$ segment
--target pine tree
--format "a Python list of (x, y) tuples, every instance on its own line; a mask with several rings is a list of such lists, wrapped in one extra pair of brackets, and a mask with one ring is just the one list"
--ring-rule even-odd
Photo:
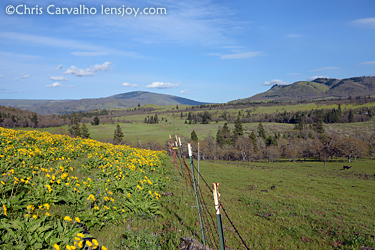
[(263, 126), (262, 123), (259, 123), (257, 130), (258, 134), (259, 137), (263, 138), (264, 141), (266, 138), (266, 134)]
[(124, 136), (121, 128), (119, 124), (118, 124), (115, 131), (114, 130), (114, 134), (113, 143), (116, 144), (120, 144), (122, 141)]
[(354, 117), (353, 112), (351, 109), (349, 112), (348, 119), (349, 123), (352, 123), (354, 121)]
[(83, 122), (82, 127), (80, 133), (81, 137), (86, 139), (89, 138), (90, 138), (90, 136), (89, 131), (87, 127)]
[(37, 127), (38, 121), (37, 113), (33, 113), (31, 118), (30, 119), (32, 123), (33, 123), (35, 127)]
[(238, 137), (243, 136), (244, 133), (242, 123), (240, 117), (241, 116), (238, 116), (236, 122), (234, 126), (233, 136), (234, 142), (236, 141)]
[(193, 130), (191, 134), (191, 139), (192, 141), (197, 142), (198, 141), (198, 137), (195, 131)]
[(77, 137), (77, 136), (81, 136), (80, 134), (81, 130), (80, 132), (80, 126), (78, 120), (78, 118), (74, 112), (73, 112), (70, 118), (70, 122), (69, 126), (70, 128), (68, 130), (71, 135)]
[(252, 131), (249, 137), (253, 144), (254, 152), (257, 152), (257, 139), (255, 134), (254, 131)]
[(219, 145), (229, 144), (230, 146), (231, 142), (230, 131), (227, 125), (227, 123), (226, 122), (221, 130), (219, 126), (219, 129), (217, 133), (217, 137), (216, 139)]
[(101, 120), (97, 117), (99, 116), (95, 116), (92, 123), (90, 124), (95, 125), (99, 125), (100, 121)]
[(159, 115), (155, 114), (154, 121), (154, 123), (158, 123), (159, 121), (158, 116)]

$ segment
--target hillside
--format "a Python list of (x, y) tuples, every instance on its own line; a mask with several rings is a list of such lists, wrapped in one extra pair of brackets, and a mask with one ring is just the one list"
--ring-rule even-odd
[(318, 78), (312, 81), (299, 81), (289, 85), (275, 85), (265, 92), (257, 94), (251, 97), (232, 101), (232, 103), (258, 101), (286, 101), (307, 100), (311, 100), (325, 98), (346, 98), (350, 96), (354, 97), (359, 96), (375, 95), (375, 77), (354, 77), (352, 78), (343, 79), (323, 78)]
[(26, 109), (39, 114), (61, 114), (73, 112), (86, 111), (101, 109), (117, 109), (133, 107), (137, 106), (139, 104), (143, 106), (148, 104), (165, 105), (175, 105), (179, 104), (192, 105), (196, 105), (207, 104), (205, 103), (196, 101), (180, 97), (170, 95), (160, 94), (142, 91), (134, 91), (115, 95), (104, 98), (72, 100), (27, 100), (5, 99), (0, 99), (0, 105), (15, 107), (22, 109)]

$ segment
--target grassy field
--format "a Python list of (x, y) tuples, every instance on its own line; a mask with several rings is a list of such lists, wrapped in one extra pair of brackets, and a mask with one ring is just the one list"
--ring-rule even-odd
[[(181, 136), (185, 136), (190, 138), (191, 132), (194, 130), (197, 134), (199, 139), (203, 139), (208, 136), (216, 138), (216, 134), (219, 126), (223, 126), (224, 122), (205, 124), (184, 124), (184, 119), (176, 118), (173, 120), (168, 118), (168, 122), (161, 122), (157, 124), (133, 123), (119, 123), (122, 129), (124, 136), (124, 140), (128, 141), (134, 144), (137, 144), (139, 139), (143, 142), (150, 140), (155, 140), (163, 144), (169, 137), (169, 135), (178, 134)], [(101, 124), (97, 126), (94, 126), (90, 124), (86, 124), (90, 134), (90, 138), (102, 141), (109, 141), (113, 140), (114, 132), (118, 123), (113, 124)], [(267, 131), (273, 131), (280, 132), (288, 128), (293, 128), (295, 125), (276, 123), (265, 123), (264, 126)], [(249, 123), (244, 125), (245, 134), (250, 134), (251, 130), (255, 130), (259, 123)], [(39, 128), (35, 129), (27, 128), (22, 128), (22, 130), (33, 130), (44, 131), (54, 133), (59, 129), (55, 127), (50, 127), (48, 128)], [(69, 128), (67, 125), (60, 127), (67, 132)], [(228, 124), (229, 128), (233, 131), (234, 124)]]
[[(366, 249), (360, 247), (375, 247), (375, 223), (374, 219), (375, 193), (375, 161), (365, 160), (357, 160), (350, 170), (342, 170), (343, 162), (328, 162), (325, 168), (322, 162), (286, 162), (264, 163), (214, 162), (200, 162), (201, 173), (210, 185), (214, 182), (220, 182), (221, 202), (249, 247), (253, 249)], [(200, 238), (199, 222), (196, 208), (192, 207), (195, 203), (193, 193), (186, 189), (185, 183), (182, 178), (177, 176), (173, 178), (169, 191), (176, 195), (163, 197), (162, 201), (165, 205), (167, 219), (163, 225), (168, 221), (177, 238), (182, 235), (187, 235)], [(227, 220), (223, 217), (224, 231), (228, 249), (244, 249)], [(209, 204), (209, 209), (214, 212), (213, 201)], [(211, 195), (207, 192), (207, 200), (213, 199)], [(205, 184), (201, 181), (202, 189)]]

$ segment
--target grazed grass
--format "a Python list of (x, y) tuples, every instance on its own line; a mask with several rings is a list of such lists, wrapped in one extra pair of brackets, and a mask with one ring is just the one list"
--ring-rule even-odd
[[(258, 163), (218, 162), (201, 161), (200, 168), (202, 174), (210, 185), (214, 182), (220, 182), (221, 200), (228, 213), (248, 245), (255, 249), (358, 249), (362, 246), (375, 247), (375, 224), (374, 218), (375, 193), (375, 163), (368, 160), (354, 162), (352, 170), (342, 170), (343, 162), (329, 162), (325, 166), (319, 162), (294, 162)], [(186, 189), (184, 180), (175, 178), (170, 189), (176, 196), (164, 198), (165, 208), (171, 211), (169, 221), (179, 221), (182, 217), (181, 224), (175, 227), (191, 236), (200, 239), (199, 225), (196, 209), (191, 207), (195, 202), (192, 192)], [(227, 220), (223, 217), (224, 229), (227, 245), (231, 249), (242, 249), (241, 245)], [(214, 210), (212, 201), (210, 210)], [(271, 185), (277, 188), (271, 189)]]

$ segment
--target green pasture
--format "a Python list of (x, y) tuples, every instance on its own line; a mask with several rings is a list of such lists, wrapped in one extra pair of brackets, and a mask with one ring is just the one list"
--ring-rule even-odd
[[(221, 202), (248, 246), (252, 249), (368, 249), (375, 247), (375, 209), (375, 161), (361, 159), (351, 164), (352, 169), (343, 171), (342, 166), (347, 164), (344, 160), (327, 163), (325, 167), (322, 162), (285, 162), (264, 163), (222, 162), (200, 161), (200, 170), (210, 187), (214, 181), (220, 183)], [(176, 195), (162, 198), (163, 205), (167, 212), (167, 220), (173, 228), (175, 236), (186, 235), (201, 239), (198, 217), (193, 192), (187, 188), (182, 175), (178, 175), (173, 179), (168, 191)], [(223, 218), (224, 233), (228, 249), (244, 249), (227, 219)], [(200, 180), (201, 189), (206, 190), (205, 195), (209, 209), (214, 212), (212, 195), (208, 191), (204, 183)]]

